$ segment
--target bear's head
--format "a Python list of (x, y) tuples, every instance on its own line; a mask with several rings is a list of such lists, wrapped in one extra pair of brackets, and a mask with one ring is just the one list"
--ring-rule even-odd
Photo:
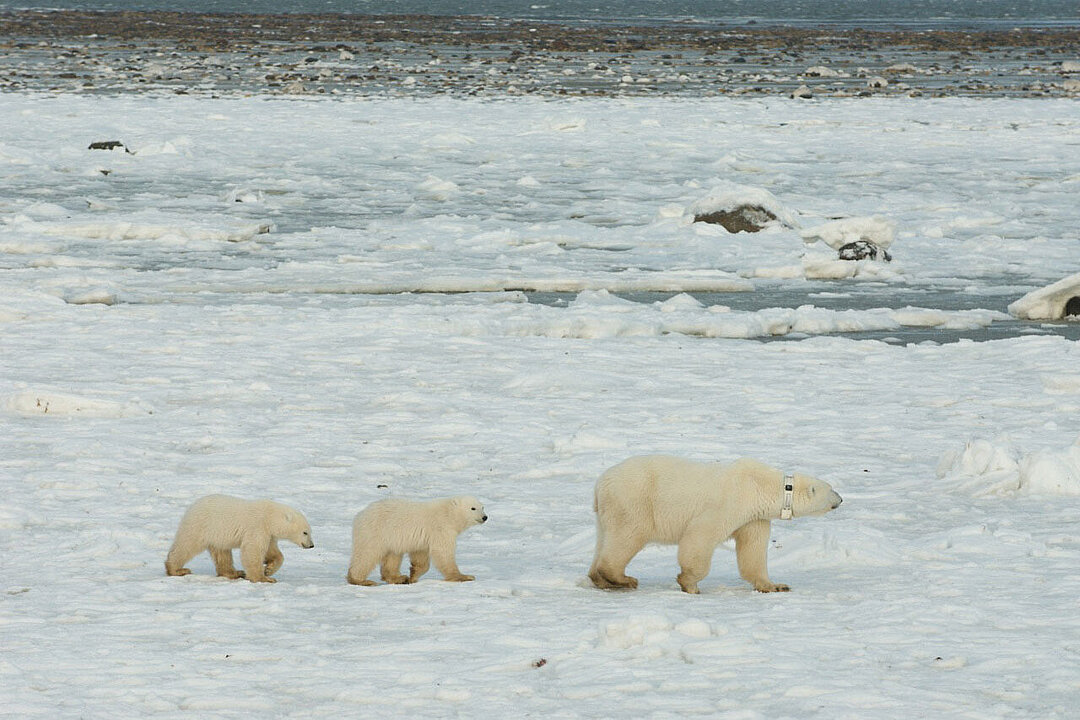
[(302, 513), (286, 506), (281, 507), (282, 515), (274, 536), (289, 540), (303, 548), (309, 549), (314, 547), (309, 522)]
[(488, 519), (483, 506), (474, 496), (460, 496), (453, 499), (454, 504), (465, 521), (465, 527), (484, 523)]
[(793, 478), (792, 517), (820, 516), (836, 508), (843, 502), (841, 496), (825, 481), (806, 475), (795, 473)]

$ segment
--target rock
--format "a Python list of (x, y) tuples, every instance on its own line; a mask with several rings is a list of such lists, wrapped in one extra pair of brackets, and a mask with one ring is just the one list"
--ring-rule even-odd
[(801, 85), (789, 95), (793, 99), (809, 99), (813, 98), (813, 92), (805, 85)]
[(131, 153), (121, 141), (95, 141), (90, 143), (87, 149), (94, 150), (105, 150), (110, 151), (116, 149), (123, 149), (127, 152)]
[(718, 224), (725, 228), (729, 233), (746, 232), (758, 232), (770, 226), (798, 227), (797, 219), (768, 191), (760, 188), (729, 183), (714, 188), (709, 194), (690, 205), (687, 210), (687, 214), (693, 217), (694, 222)]
[(860, 240), (843, 245), (838, 249), (840, 260), (850, 260), (854, 261), (867, 259), (872, 260), (876, 260), (880, 259), (886, 262), (890, 262), (893, 259), (889, 253), (872, 242), (865, 240)]
[(889, 84), (888, 80), (880, 76), (869, 77), (867, 81), (867, 85), (869, 88), (882, 89), (888, 86)]
[(743, 205), (731, 210), (719, 211), (694, 216), (694, 221), (722, 225), (729, 233), (746, 232), (758, 232), (765, 228), (768, 224), (777, 220), (776, 216), (763, 207), (748, 205)]

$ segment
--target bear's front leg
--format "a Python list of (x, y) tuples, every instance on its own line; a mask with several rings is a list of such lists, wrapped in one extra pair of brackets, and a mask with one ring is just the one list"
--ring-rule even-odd
[(246, 578), (252, 582), (264, 582), (273, 583), (277, 581), (266, 575), (264, 565), (271, 540), (270, 536), (260, 536), (253, 538), (244, 537), (241, 547), (241, 563), (244, 567)]
[(283, 564), (284, 557), (277, 544), (276, 539), (272, 538), (268, 546), (267, 552), (264, 560), (265, 568), (265, 575), (270, 576), (274, 574)]
[(772, 582), (769, 578), (767, 568), (767, 553), (771, 524), (769, 520), (756, 520), (746, 524), (733, 533), (736, 545), (737, 562), (741, 577), (748, 582), (759, 592), (786, 592), (790, 590), (789, 586)]
[(475, 576), (461, 573), (456, 563), (455, 555), (456, 545), (456, 537), (448, 542), (444, 542), (441, 547), (432, 547), (430, 551), (432, 559), (436, 567), (443, 575), (446, 581), (457, 582), (463, 582), (475, 580)]

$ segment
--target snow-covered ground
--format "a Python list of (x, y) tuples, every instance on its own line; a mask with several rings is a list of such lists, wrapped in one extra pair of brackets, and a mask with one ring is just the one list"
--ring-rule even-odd
[[(1075, 102), (1053, 100), (719, 101), (322, 101), (6, 96), (0, 110), (0, 672), (0, 717), (574, 717), (1071, 718), (1080, 695), (1080, 449), (1080, 345), (1033, 321), (1026, 336), (991, 342), (896, 344), (823, 335), (839, 331), (967, 327), (1004, 322), (1007, 303), (1077, 271), (1080, 120)], [(726, 460), (746, 454), (828, 479), (846, 501), (827, 517), (774, 524), (770, 574), (793, 592), (760, 596), (738, 578), (733, 553), (721, 548), (699, 597), (678, 592), (674, 548), (648, 548), (630, 565), (642, 588), (625, 594), (595, 591), (584, 577), (593, 549), (592, 482), (607, 466), (644, 451)], [(352, 514), (387, 493), (418, 498), (467, 492), (480, 496), (491, 519), (460, 538), (458, 562), (475, 583), (445, 584), (434, 570), (416, 586), (353, 587), (345, 583)], [(207, 492), (270, 497), (304, 510), (313, 525), (315, 550), (286, 546), (276, 585), (213, 579), (208, 555), (193, 560), (191, 577), (166, 578), (162, 562), (184, 507)], [(736, 235), (688, 220), (694, 202), (740, 188), (750, 197), (767, 189), (796, 224)], [(890, 263), (840, 263), (825, 244), (806, 245), (802, 232), (840, 217), (881, 218), (895, 228)], [(707, 291), (747, 296), (780, 288), (808, 301), (741, 311), (693, 297)], [(947, 289), (976, 301), (963, 310), (893, 304), (893, 293)], [(813, 296), (843, 297), (855, 287), (878, 294), (879, 305), (848, 310), (813, 307)], [(530, 303), (530, 289), (571, 294), (565, 304)], [(619, 294), (667, 290), (671, 299), (639, 303)], [(120, 140), (134, 153), (86, 150), (99, 140)], [(787, 334), (804, 340), (776, 344), (743, 339)]]

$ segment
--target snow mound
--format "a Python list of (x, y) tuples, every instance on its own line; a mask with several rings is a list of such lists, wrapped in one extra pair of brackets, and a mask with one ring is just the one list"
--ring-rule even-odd
[(1034, 494), (1080, 496), (1080, 442), (1060, 452), (1048, 451), (1038, 452), (1024, 457), (1020, 464), (1020, 487)]
[(74, 292), (62, 298), (69, 304), (76, 305), (98, 304), (111, 306), (118, 302), (118, 297), (115, 292), (107, 288), (98, 287), (78, 292)]
[(730, 184), (716, 187), (707, 195), (691, 204), (687, 209), (687, 213), (696, 219), (735, 213), (739, 213), (748, 217), (756, 226), (769, 227), (778, 225), (786, 227), (797, 227), (798, 223), (793, 213), (783, 206), (775, 196), (766, 189), (735, 184)]
[(642, 660), (653, 660), (665, 657), (676, 658), (687, 664), (699, 663), (713, 665), (720, 659), (756, 657), (760, 655), (760, 647), (751, 640), (740, 637), (728, 636), (728, 630), (722, 626), (718, 627), (702, 619), (689, 618), (675, 624), (663, 615), (652, 614), (633, 616), (602, 624), (596, 645), (601, 650), (626, 655)]
[(45, 224), (38, 228), (42, 233), (54, 236), (117, 241), (144, 240), (234, 242), (250, 241), (257, 235), (269, 233), (272, 227), (268, 224), (257, 224), (244, 226), (229, 230), (212, 228), (185, 227), (127, 222), (105, 222), (101, 223), (66, 224)]
[(417, 198), (444, 202), (448, 201), (459, 193), (460, 189), (458, 185), (451, 181), (445, 180), (433, 175), (428, 175), (425, 179), (416, 186)]
[(139, 401), (121, 402), (64, 394), (48, 391), (25, 390), (8, 396), (0, 403), (0, 407), (14, 414), (28, 416), (49, 415), (47, 416), (73, 417), (118, 418), (139, 416), (153, 413), (149, 407)]
[(836, 251), (844, 246), (861, 240), (870, 242), (884, 250), (890, 247), (895, 237), (895, 222), (880, 216), (845, 218), (828, 222), (816, 227), (803, 230), (800, 234), (806, 244), (811, 244), (820, 240)]
[(673, 625), (666, 617), (659, 615), (643, 615), (604, 624), (600, 634), (600, 645), (609, 648), (629, 649), (635, 647), (665, 644), (673, 629)]
[(1037, 320), (1057, 320), (1069, 316), (1080, 316), (1080, 273), (1076, 273), (1046, 287), (1031, 292), (1008, 306), (1009, 313), (1020, 319)]
[(1006, 440), (991, 441), (975, 439), (966, 443), (964, 448), (948, 452), (940, 460), (937, 471), (938, 477), (955, 481), (959, 490), (971, 493), (976, 496), (1003, 495), (1020, 492), (1036, 495), (1080, 495), (1080, 442), (1062, 451), (1041, 451), (1022, 455)]

